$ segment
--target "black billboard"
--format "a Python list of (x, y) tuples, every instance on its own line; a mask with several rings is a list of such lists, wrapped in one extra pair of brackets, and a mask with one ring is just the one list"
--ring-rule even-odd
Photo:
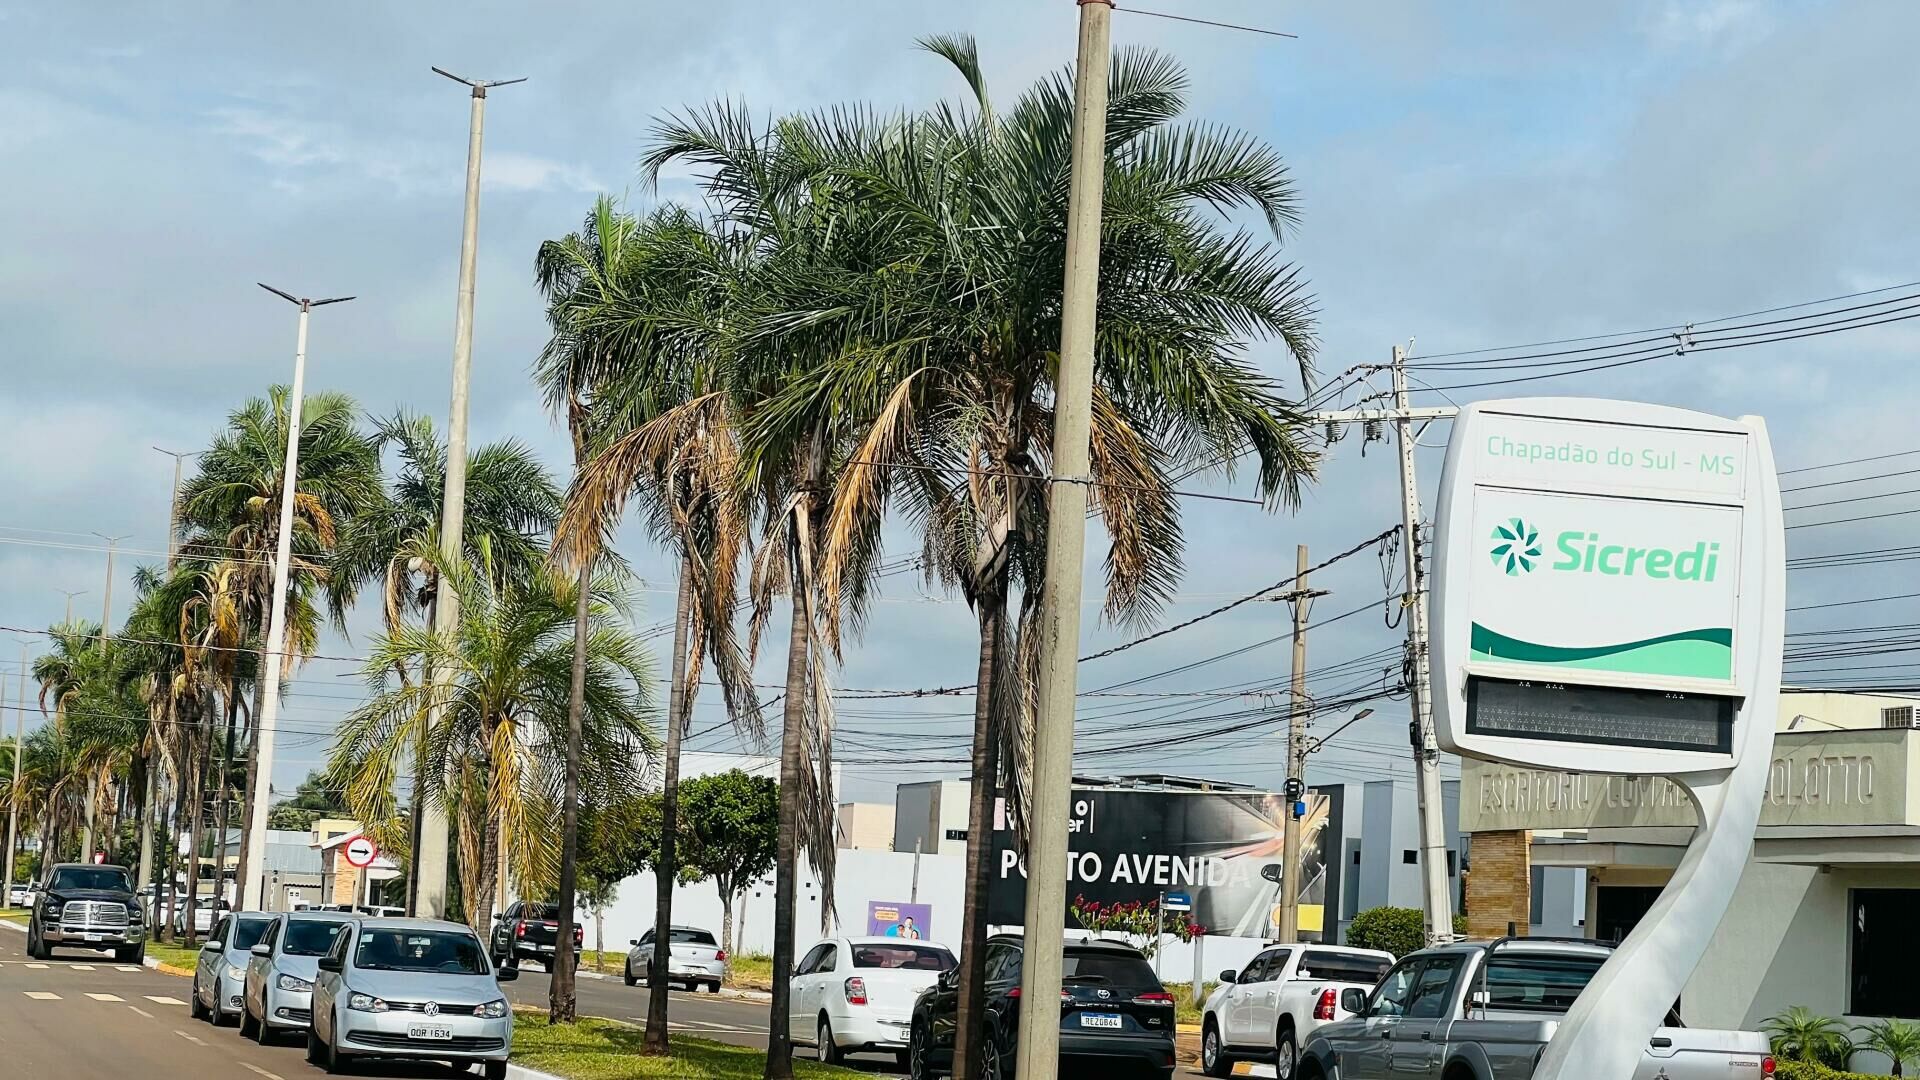
[[(1274, 931), (1286, 829), (1290, 823), (1284, 796), (1276, 793), (1147, 791), (1134, 789), (1075, 788), (1070, 803), (1067, 900), (1070, 908), (1077, 896), (1101, 904), (1155, 901), (1168, 892), (1188, 893), (1194, 901), (1192, 919), (1211, 934), (1268, 938)], [(1339, 800), (1309, 792), (1303, 827), (1300, 925), (1304, 936), (1317, 939), (1327, 897), (1338, 895), (1337, 868), (1328, 866), (1322, 843), (1340, 836)], [(999, 805), (995, 813), (988, 922), (1008, 926), (1024, 923), (1026, 869)], [(1078, 928), (1069, 910), (1068, 929)]]

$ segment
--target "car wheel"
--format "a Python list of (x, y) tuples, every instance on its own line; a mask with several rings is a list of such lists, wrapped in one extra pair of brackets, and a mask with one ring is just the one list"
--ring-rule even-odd
[(125, 964), (141, 964), (144, 960), (144, 944), (129, 948), (116, 950), (114, 955), (117, 962)]
[(29, 936), (28, 950), (29, 956), (38, 961), (45, 961), (51, 958), (51, 951), (39, 935), (35, 934)]
[(722, 987), (719, 981), (708, 982), (708, 989), (710, 993), (717, 995), (721, 992)]
[(190, 996), (190, 1015), (193, 1019), (211, 1022), (213, 1014), (202, 1002), (197, 986)]
[(257, 1043), (262, 1046), (272, 1045), (275, 1039), (275, 1033), (270, 1023), (263, 1016), (255, 1027), (253, 1033)]
[(542, 969), (548, 973), (552, 973), (555, 967), (556, 961), (550, 958), (542, 958), (541, 963)]
[(989, 1035), (985, 1041), (982, 1054), (981, 1080), (1010, 1080), (1012, 1062), (1003, 1059), (1003, 1053), (993, 1038)]
[(506, 1080), (509, 1063), (505, 1060), (489, 1060), (482, 1062), (484, 1080)]
[(909, 1044), (904, 1063), (910, 1080), (932, 1080), (930, 1036), (926, 1023), (916, 1021), (911, 1025)]
[(633, 974), (632, 962), (629, 957), (624, 966), (623, 973), (623, 980), (626, 986), (631, 987), (637, 985), (638, 981), (637, 977)]
[(339, 1051), (331, 1040), (323, 1042), (323, 1058), (322, 1065), (327, 1073), (337, 1075), (347, 1072), (353, 1063), (350, 1056)]
[(218, 984), (217, 982), (212, 995), (213, 1001), (207, 1012), (208, 1023), (216, 1027), (224, 1026), (227, 1021), (228, 1017), (223, 1008)]
[(1200, 1054), (1202, 1070), (1208, 1077), (1223, 1078), (1232, 1076), (1234, 1064), (1232, 1057), (1226, 1053), (1220, 1033), (1216, 1024), (1210, 1021), (1205, 1026), (1202, 1037)]
[(252, 1038), (255, 1022), (250, 1010), (243, 1001), (243, 1007), (238, 1022), (239, 1035), (243, 1038)]
[(816, 1059), (823, 1064), (838, 1065), (844, 1056), (834, 1040), (829, 1019), (824, 1015), (819, 1018), (816, 1034)]
[(1298, 1052), (1295, 1033), (1291, 1027), (1280, 1029), (1276, 1038), (1276, 1046), (1275, 1069), (1278, 1080), (1293, 1080), (1297, 1072)]
[(1298, 1076), (1299, 1080), (1325, 1080), (1326, 1075), (1321, 1065), (1315, 1059), (1309, 1058), (1299, 1063)]

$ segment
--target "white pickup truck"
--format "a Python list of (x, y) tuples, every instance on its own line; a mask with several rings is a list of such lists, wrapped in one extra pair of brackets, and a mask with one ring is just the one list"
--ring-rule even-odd
[(1299, 1049), (1319, 1026), (1348, 1017), (1341, 1003), (1344, 990), (1370, 991), (1393, 964), (1391, 953), (1335, 946), (1292, 945), (1272, 947), (1260, 953), (1239, 972), (1222, 972), (1220, 985), (1205, 1002), (1202, 1024), (1201, 1064), (1208, 1076), (1229, 1077), (1237, 1061), (1272, 1063), (1280, 1080), (1291, 1080)]
[[(1342, 993), (1351, 1019), (1321, 1026), (1304, 1046), (1295, 1074), (1304, 1080), (1529, 1080), (1563, 1016), (1610, 955), (1610, 946), (1570, 939), (1507, 938), (1494, 941), (1445, 945), (1407, 954), (1370, 993), (1357, 990)], [(1653, 1034), (1631, 1080), (1763, 1080), (1775, 1074), (1767, 1037), (1757, 1032), (1684, 1029), (1674, 1016)]]

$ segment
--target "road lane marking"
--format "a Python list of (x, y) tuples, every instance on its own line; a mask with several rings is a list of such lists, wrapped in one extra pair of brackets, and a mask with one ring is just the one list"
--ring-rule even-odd
[(45, 963), (28, 963), (24, 965), (29, 969), (38, 969), (42, 970), (46, 969), (50, 966)]
[(85, 964), (72, 964), (68, 966), (70, 970), (83, 971), (90, 971), (94, 970), (94, 966)]
[(139, 972), (145, 969), (140, 967), (129, 965), (116, 965), (115, 970), (121, 972)]
[(61, 1000), (60, 995), (54, 993), (41, 991), (24, 991), (26, 997), (35, 1000)]
[(145, 1011), (136, 1006), (129, 1005), (130, 1010), (139, 1015), (150, 1020), (155, 1018), (152, 1014)]
[(85, 995), (92, 1000), (106, 1002), (123, 1002), (124, 999), (116, 995), (109, 993), (96, 993), (90, 992)]
[(185, 1031), (177, 1030), (174, 1033), (184, 1039), (197, 1045), (206, 1045), (203, 1041)]
[(187, 1004), (183, 1001), (173, 997), (161, 995), (145, 995), (146, 1000), (160, 1005), (181, 1006)]
[(282, 1080), (284, 1079), (272, 1072), (263, 1069), (250, 1063), (242, 1062), (243, 1067), (269, 1080)]

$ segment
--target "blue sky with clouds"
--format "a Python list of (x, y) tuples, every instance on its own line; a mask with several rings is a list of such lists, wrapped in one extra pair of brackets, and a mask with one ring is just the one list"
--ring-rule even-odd
[[(476, 438), (524, 438), (558, 467), (566, 453), (525, 375), (545, 331), (530, 269), (536, 244), (577, 226), (596, 192), (624, 194), (634, 208), (694, 191), (682, 175), (649, 192), (634, 170), (655, 115), (726, 95), (775, 112), (853, 100), (909, 108), (964, 91), (944, 65), (911, 47), (922, 33), (974, 32), (1001, 97), (1071, 60), (1075, 6), (1066, 0), (930, 5), (854, 0), (813, 2), (264, 5), (209, 3), (0, 4), (0, 412), (8, 426), (0, 502), (0, 624), (40, 628), (60, 617), (67, 588), (96, 613), (103, 565), (87, 532), (128, 533), (135, 560), (163, 551), (170, 461), (149, 448), (202, 446), (228, 409), (289, 373), (293, 316), (252, 282), (361, 299), (315, 316), (309, 384), (349, 392), (377, 413), (403, 405), (445, 420), (467, 97), (427, 67), (529, 80), (489, 99), (472, 416)], [(1323, 373), (1385, 358), (1396, 341), (1426, 353), (1682, 323), (1918, 280), (1911, 110), (1920, 82), (1907, 48), (1920, 30), (1920, 9), (1894, 0), (1437, 6), (1412, 3), (1286, 5), (1248, 0), (1159, 0), (1157, 9), (1298, 32), (1291, 41), (1118, 13), (1115, 43), (1168, 49), (1191, 68), (1192, 117), (1252, 130), (1286, 155), (1301, 189), (1303, 226), (1287, 243), (1322, 306)], [(1910, 423), (1920, 331), (1905, 322), (1829, 337), (1680, 358), (1530, 386), (1769, 416), (1783, 468), (1920, 446)], [(1296, 516), (1194, 500), (1188, 510), (1190, 568), (1170, 621), (1288, 575), (1296, 542), (1331, 554), (1396, 519), (1391, 455), (1342, 442)], [(964, 605), (897, 578), (839, 680), (848, 688), (970, 683), (974, 628)], [(848, 757), (957, 757), (970, 700), (946, 697), (902, 703), (846, 702)], [(1131, 680), (1281, 636), (1285, 605), (1257, 604), (1083, 669), (1083, 688)], [(276, 782), (285, 787), (324, 756), (330, 723), (357, 695), (351, 663), (317, 660), (295, 684)], [(1105, 759), (1102, 769), (1174, 769), (1277, 784), (1279, 741), (1258, 733)], [(1091, 745), (1153, 738), (1175, 707), (1191, 718), (1245, 710), (1261, 700), (1105, 698), (1089, 706)], [(1379, 779), (1398, 766), (1405, 712), (1389, 702), (1315, 763), (1322, 777)], [(1277, 641), (1132, 690), (1284, 685), (1288, 653)], [(1378, 607), (1314, 633), (1310, 661), (1320, 669), (1394, 645)], [(1795, 600), (1912, 592), (1898, 565), (1797, 576)], [(1326, 572), (1318, 614), (1339, 614), (1385, 596), (1379, 563), (1369, 555)], [(1795, 532), (1795, 555), (1900, 544), (1906, 518)], [(957, 767), (850, 766), (847, 795), (880, 799), (898, 778), (959, 773)], [(1797, 628), (1911, 621), (1900, 604), (1812, 613)], [(327, 654), (354, 656), (377, 617), (366, 610)], [(662, 564), (633, 533), (628, 553), (657, 586)], [(1315, 684), (1328, 693), (1377, 671), (1362, 664)], [(650, 592), (640, 622), (658, 621), (666, 597)], [(115, 591), (117, 616), (131, 590), (124, 558)], [(717, 703), (702, 700), (695, 730), (719, 721)], [(1088, 621), (1092, 644), (1126, 636)], [(1439, 453), (1422, 452), (1430, 485)]]

